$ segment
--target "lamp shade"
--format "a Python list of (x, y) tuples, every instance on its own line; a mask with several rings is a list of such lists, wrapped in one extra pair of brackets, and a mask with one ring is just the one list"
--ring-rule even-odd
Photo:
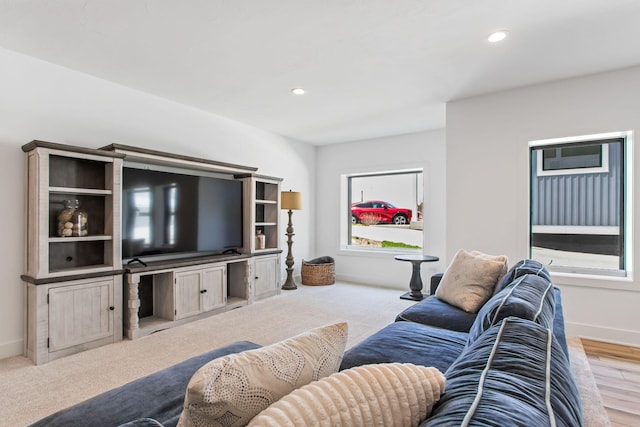
[(281, 209), (290, 210), (302, 210), (302, 198), (300, 192), (286, 191), (281, 193)]

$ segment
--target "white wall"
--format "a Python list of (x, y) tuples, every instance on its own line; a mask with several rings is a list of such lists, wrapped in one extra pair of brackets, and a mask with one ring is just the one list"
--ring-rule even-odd
[[(446, 161), (447, 227), (447, 259), (451, 258), (458, 248), (478, 249), (493, 254), (506, 254), (512, 262), (528, 257), (528, 141), (618, 131), (634, 130), (636, 143), (640, 137), (640, 66), (622, 70), (498, 93), (447, 103), (447, 157)], [(620, 281), (589, 277), (573, 277), (554, 275), (554, 282), (562, 287), (568, 334), (640, 346), (640, 275), (635, 272), (633, 280)], [(633, 197), (634, 229), (638, 230), (640, 214), (640, 174), (635, 173)], [(633, 264), (640, 267), (640, 239), (633, 240)], [(640, 165), (640, 150), (635, 149), (633, 159), (635, 166)]]
[[(315, 147), (296, 142), (244, 124), (211, 114), (9, 51), (0, 48), (0, 168), (2, 175), (0, 186), (3, 201), (0, 205), (0, 213), (4, 221), (0, 259), (0, 269), (4, 279), (0, 284), (0, 358), (21, 354), (23, 342), (23, 286), (19, 275), (23, 273), (24, 231), (24, 155), (20, 147), (35, 139), (94, 148), (117, 143), (171, 152), (256, 167), (259, 174), (283, 177), (283, 188), (303, 192), (306, 210), (295, 213), (296, 244), (295, 257), (310, 257), (313, 240), (313, 199), (309, 197), (314, 187), (315, 165)], [(284, 233), (280, 244), (286, 249)], [(283, 210), (281, 220), (286, 223), (286, 214)]]
[[(347, 174), (421, 168), (424, 170), (424, 253), (444, 257), (445, 253), (445, 131), (439, 130), (317, 147), (317, 162), (316, 201), (317, 207), (316, 256), (330, 255), (336, 259), (336, 278), (365, 284), (409, 290), (408, 285), (411, 274), (411, 265), (405, 262), (395, 261), (392, 253), (343, 251), (340, 247), (340, 184), (340, 177)], [(436, 271), (442, 271), (446, 266), (442, 260), (437, 263), (424, 263), (421, 270), (424, 284), (427, 288), (429, 276)]]

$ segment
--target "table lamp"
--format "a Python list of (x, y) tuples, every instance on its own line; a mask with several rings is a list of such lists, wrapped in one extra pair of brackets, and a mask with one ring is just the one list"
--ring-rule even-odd
[(302, 204), (301, 193), (290, 191), (281, 192), (281, 209), (288, 210), (288, 226), (286, 230), (288, 249), (286, 260), (286, 265), (287, 277), (282, 289), (285, 290), (293, 290), (298, 288), (293, 279), (294, 261), (292, 253), (292, 243), (293, 245), (292, 235), (294, 237), (292, 221), (292, 210), (302, 210)]

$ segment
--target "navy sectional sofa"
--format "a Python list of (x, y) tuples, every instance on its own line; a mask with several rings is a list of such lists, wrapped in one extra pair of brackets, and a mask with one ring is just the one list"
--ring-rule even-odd
[[(400, 313), (395, 321), (345, 352), (340, 370), (366, 364), (392, 362), (405, 362), (435, 367), (445, 374), (447, 382), (445, 391), (431, 414), (420, 426), (482, 425), (487, 426), (582, 426), (580, 397), (570, 370), (565, 334), (560, 291), (553, 285), (546, 269), (536, 261), (524, 260), (513, 266), (496, 287), (495, 293), (476, 314), (467, 313), (434, 297), (439, 277), (432, 278), (431, 296)], [(35, 426), (116, 426), (129, 422), (128, 426), (174, 426), (181, 412), (186, 385), (195, 371), (206, 362), (220, 356), (257, 347), (254, 343), (240, 342), (201, 355), (93, 398), (39, 421)]]
[(560, 289), (554, 286), (546, 269), (536, 261), (524, 260), (514, 265), (498, 284), (494, 294), (477, 313), (468, 313), (434, 297), (439, 280), (437, 276), (431, 280), (431, 296), (400, 313), (394, 322), (347, 351), (342, 361), (341, 370), (369, 363), (404, 362), (436, 367), (444, 373), (447, 380), (446, 389), (431, 415), (420, 427), (472, 425), (495, 426), (579, 426), (583, 425), (580, 396), (570, 370)]

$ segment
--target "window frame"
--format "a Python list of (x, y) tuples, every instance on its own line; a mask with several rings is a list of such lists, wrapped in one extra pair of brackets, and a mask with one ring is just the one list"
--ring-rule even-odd
[[(602, 276), (612, 278), (622, 278), (631, 279), (633, 272), (633, 230), (632, 226), (633, 216), (632, 208), (633, 204), (633, 156), (632, 152), (633, 142), (633, 130), (617, 132), (529, 141), (528, 145), (529, 153), (529, 186), (528, 190), (529, 216), (528, 247), (529, 257), (532, 257), (533, 248), (532, 241), (534, 227), (545, 227), (533, 225), (533, 208), (532, 203), (533, 181), (533, 174), (531, 168), (531, 156), (533, 150), (537, 150), (537, 155), (536, 176), (545, 176), (592, 173), (608, 173), (609, 152), (607, 140), (622, 139), (621, 186), (621, 209), (620, 234), (622, 241), (621, 267), (617, 270), (592, 268), (561, 266), (547, 266), (552, 274), (557, 273), (569, 275), (589, 277), (594, 276)], [(602, 146), (607, 148), (603, 153), (603, 168), (578, 168), (544, 171), (540, 174), (541, 151), (546, 147), (585, 143), (595, 143), (602, 141)]]
[[(351, 244), (352, 238), (351, 206), (352, 194), (351, 178), (356, 178), (397, 175), (422, 174), (422, 192), (416, 195), (424, 199), (425, 176), (423, 167), (411, 167), (404, 169), (351, 173), (341, 174), (341, 190), (340, 239), (340, 251), (350, 254), (362, 253), (364, 252), (372, 254), (392, 254), (415, 253), (422, 253), (425, 248), (374, 248), (358, 245)], [(412, 208), (412, 219), (417, 218), (417, 212), (415, 208)], [(421, 231), (422, 237), (422, 241), (421, 246), (424, 246), (424, 225)]]
[[(537, 153), (537, 176), (551, 176), (568, 175), (579, 174), (602, 173), (609, 173), (609, 149), (608, 144), (601, 144), (601, 166), (597, 167), (580, 167), (556, 169), (544, 169), (543, 149), (539, 149)], [(554, 147), (559, 149), (563, 147)], [(587, 143), (591, 141), (583, 141)], [(568, 143), (564, 143), (563, 145)]]

